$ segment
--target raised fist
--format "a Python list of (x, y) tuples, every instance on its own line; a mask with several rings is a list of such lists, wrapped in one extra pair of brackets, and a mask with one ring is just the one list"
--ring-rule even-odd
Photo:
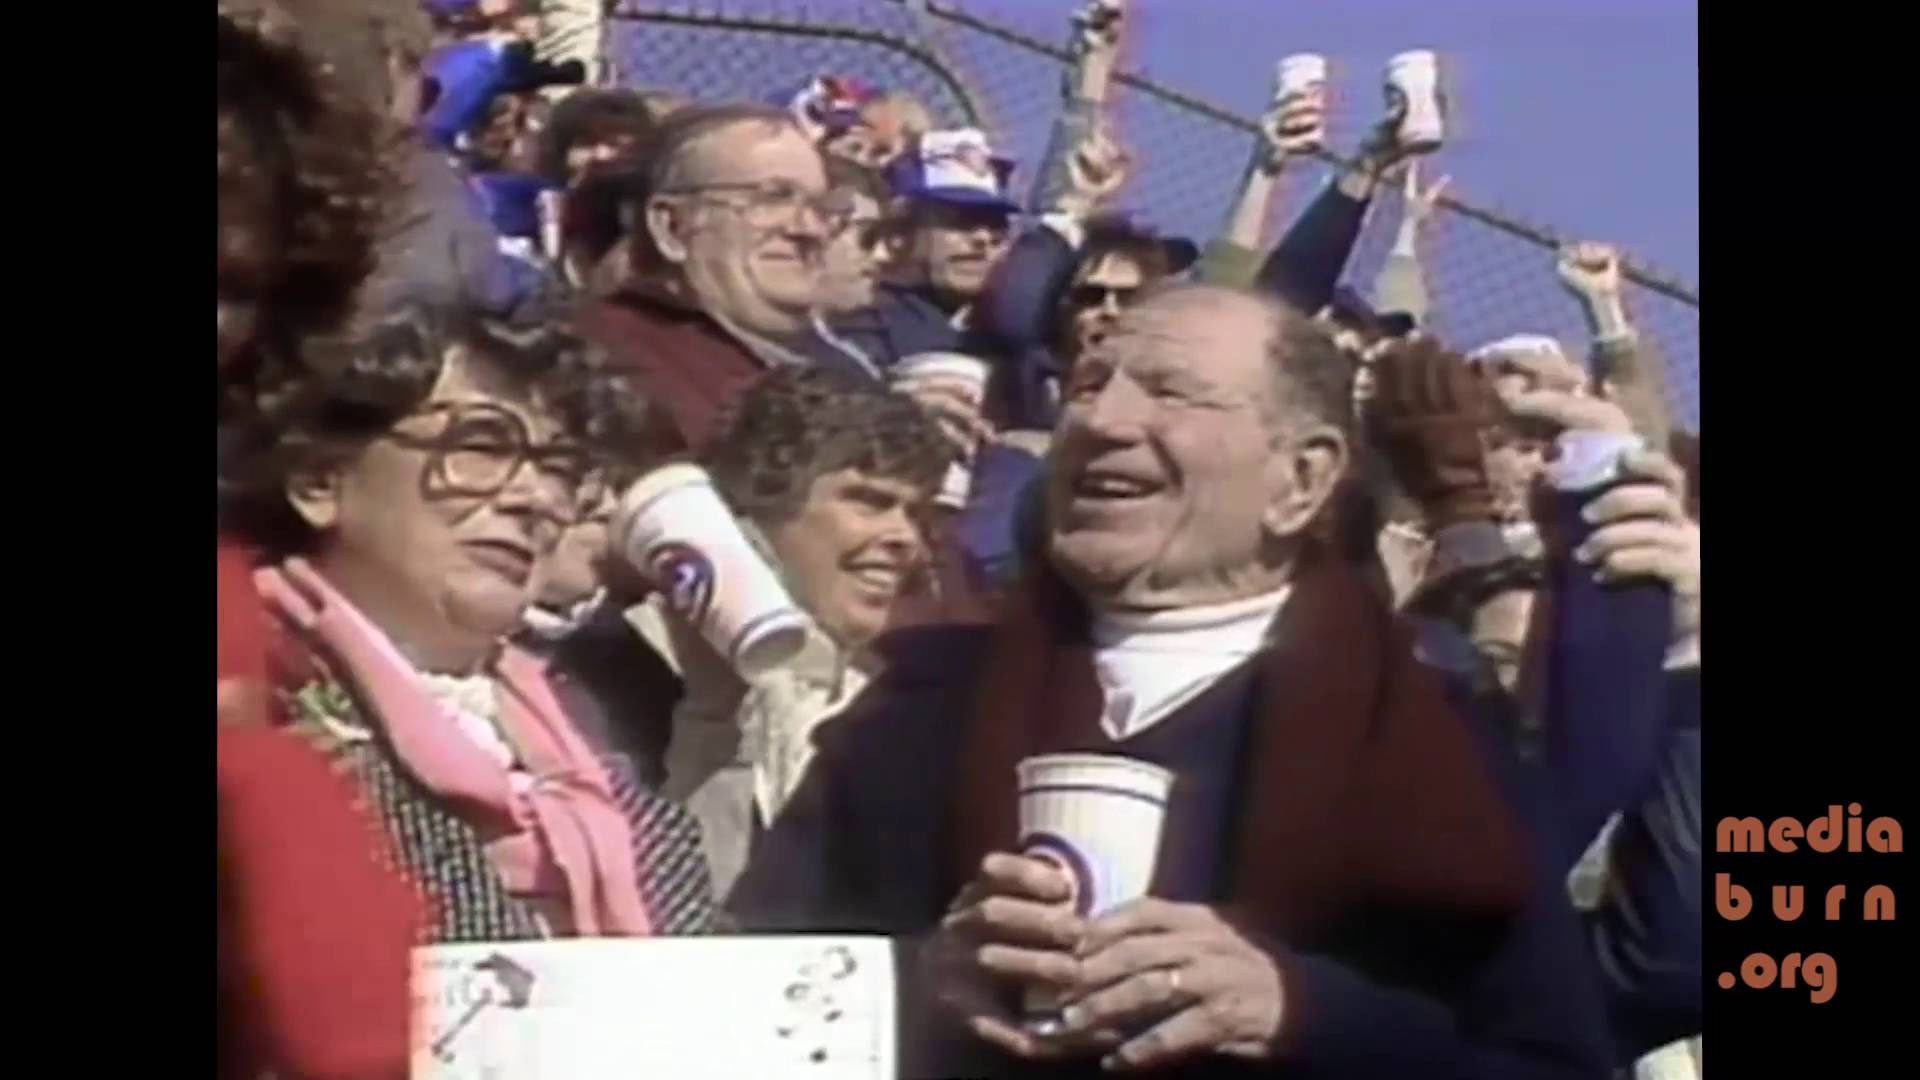
[(1117, 49), (1125, 17), (1124, 0), (1090, 0), (1072, 15), (1074, 33), (1074, 48), (1076, 53), (1113, 51)]
[(1103, 130), (1096, 129), (1076, 147), (1068, 162), (1069, 188), (1065, 202), (1070, 210), (1084, 214), (1091, 212), (1118, 192), (1128, 178), (1132, 156)]
[(1582, 243), (1561, 249), (1556, 268), (1563, 285), (1578, 298), (1589, 300), (1618, 294), (1621, 288), (1620, 260), (1615, 249), (1608, 245), (1597, 243)]

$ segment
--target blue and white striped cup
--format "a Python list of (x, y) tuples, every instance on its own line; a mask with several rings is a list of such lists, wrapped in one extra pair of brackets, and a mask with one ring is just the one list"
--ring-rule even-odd
[[(1064, 752), (1027, 758), (1017, 765), (1021, 854), (1055, 865), (1070, 879), (1072, 890), (1068, 903), (1083, 917), (1096, 918), (1146, 894), (1153, 876), (1173, 773), (1158, 765), (1116, 755)], [(1059, 1031), (1059, 1004), (1049, 989), (1037, 987), (1028, 991), (1025, 1004), (1027, 1028), (1040, 1035)]]

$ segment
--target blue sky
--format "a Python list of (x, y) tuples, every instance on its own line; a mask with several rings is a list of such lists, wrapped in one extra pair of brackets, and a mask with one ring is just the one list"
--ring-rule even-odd
[[(1613, 240), (1653, 264), (1699, 284), (1697, 7), (1681, 0), (1131, 0), (1135, 24), (1126, 61), (1150, 76), (1240, 111), (1257, 112), (1269, 95), (1273, 61), (1292, 51), (1316, 51), (1328, 56), (1335, 77), (1336, 117), (1353, 109), (1355, 120), (1377, 108), (1379, 72), (1388, 56), (1407, 48), (1434, 48), (1445, 56), (1459, 119), (1457, 136), (1436, 162), (1462, 198), (1596, 239)], [(960, 7), (1060, 40), (1076, 0), (957, 0)]]
[[(1335, 148), (1347, 148), (1380, 113), (1380, 73), (1388, 56), (1413, 47), (1441, 53), (1455, 110), (1448, 146), (1429, 164), (1428, 179), (1448, 172), (1455, 196), (1569, 237), (1618, 243), (1639, 264), (1699, 285), (1697, 9), (1689, 0), (1130, 0), (1133, 22), (1122, 66), (1244, 115), (1256, 115), (1269, 100), (1274, 63), (1289, 52), (1312, 51), (1328, 56), (1332, 78), (1331, 130)], [(897, 79), (949, 115), (956, 105), (927, 72), (895, 52), (853, 42), (649, 23), (630, 27), (626, 56), (634, 80), (706, 97), (767, 97), (825, 71), (844, 71), (884, 83)], [(1552, 252), (1455, 215), (1441, 215), (1423, 241), (1435, 334), (1464, 348), (1517, 332), (1554, 334), (1574, 356), (1587, 349), (1583, 320), (1554, 277)], [(1119, 202), (1165, 230), (1202, 240), (1215, 234), (1251, 147), (1251, 136), (1121, 87), (1112, 102), (1118, 134), (1141, 158)], [(1020, 162), (1014, 189), (1024, 195), (1059, 105), (1060, 70), (1053, 61), (937, 19), (933, 39), (976, 96), (998, 147)], [(898, 0), (647, 0), (638, 6), (858, 26), (913, 39), (916, 25)], [(1670, 396), (1683, 423), (1699, 429), (1699, 310), (1643, 290), (1629, 290), (1629, 314), (1668, 357)], [(943, 0), (1046, 41), (1065, 42), (1076, 0)], [(1392, 237), (1399, 200), (1382, 198), (1347, 267), (1347, 283), (1366, 291)], [(1297, 214), (1324, 172), (1309, 166), (1284, 178), (1267, 243)]]

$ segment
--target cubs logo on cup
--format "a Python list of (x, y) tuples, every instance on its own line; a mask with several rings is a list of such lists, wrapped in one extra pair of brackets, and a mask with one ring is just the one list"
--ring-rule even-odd
[(660, 544), (649, 553), (648, 564), (649, 577), (662, 592), (670, 609), (690, 621), (698, 623), (705, 618), (713, 603), (715, 587), (715, 574), (711, 563), (700, 551), (684, 543), (669, 541)]
[(1070, 895), (1067, 902), (1077, 916), (1086, 917), (1092, 912), (1097, 893), (1096, 879), (1091, 863), (1070, 841), (1054, 833), (1036, 832), (1025, 838), (1021, 854), (1049, 864), (1061, 870), (1070, 882)]

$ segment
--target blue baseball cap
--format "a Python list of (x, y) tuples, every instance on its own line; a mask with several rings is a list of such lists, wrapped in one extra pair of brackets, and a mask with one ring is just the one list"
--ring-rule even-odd
[(923, 133), (914, 149), (903, 155), (888, 168), (888, 181), (897, 195), (916, 200), (1016, 213), (1021, 208), (1005, 195), (1005, 188), (1014, 168), (1014, 161), (994, 155), (985, 135), (977, 129), (956, 129)]

